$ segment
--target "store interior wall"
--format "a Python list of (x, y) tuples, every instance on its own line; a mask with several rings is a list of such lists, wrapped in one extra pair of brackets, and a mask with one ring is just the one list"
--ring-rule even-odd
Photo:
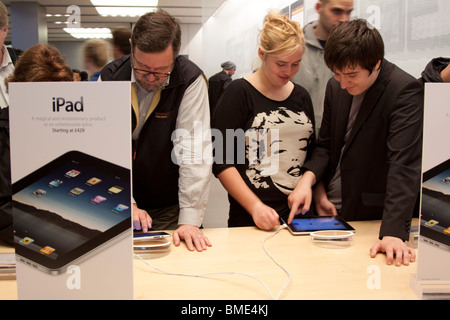
[[(386, 58), (414, 76), (418, 78), (428, 62), (433, 58), (441, 56), (450, 57), (450, 1), (434, 0), (354, 0), (354, 9), (353, 16), (367, 19), (371, 23), (381, 32), (386, 46)], [(231, 60), (237, 64), (237, 71), (233, 78), (243, 77), (251, 72), (251, 65), (256, 56), (258, 31), (262, 26), (263, 18), (270, 8), (284, 10), (287, 6), (300, 1), (272, 0), (228, 0), (227, 4), (214, 16), (204, 23), (203, 28), (204, 57), (206, 62), (203, 67), (207, 75), (211, 75), (218, 71), (223, 61)], [(318, 18), (315, 9), (316, 0), (304, 0), (304, 25)]]

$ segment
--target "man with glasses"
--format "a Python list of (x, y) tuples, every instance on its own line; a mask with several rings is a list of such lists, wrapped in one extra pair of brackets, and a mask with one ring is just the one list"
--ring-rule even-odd
[(189, 250), (201, 251), (212, 245), (200, 229), (202, 224), (208, 196), (211, 171), (212, 156), (205, 152), (211, 144), (209, 108), (207, 84), (202, 71), (194, 63), (179, 55), (181, 43), (181, 31), (178, 21), (163, 10), (144, 14), (136, 23), (131, 38), (131, 54), (120, 58), (107, 65), (101, 72), (101, 81), (131, 81), (132, 85), (133, 171), (133, 221), (135, 229), (146, 231), (150, 228), (157, 230), (174, 230), (173, 237), (174, 244), (178, 246), (183, 239)]
[(306, 25), (303, 30), (305, 35), (306, 47), (298, 73), (294, 77), (292, 81), (302, 86), (310, 93), (313, 104), (315, 114), (316, 132), (319, 132), (322, 120), (323, 110), (323, 105), (326, 87), (328, 80), (333, 77), (333, 73), (326, 65), (324, 59), (324, 48), (329, 35), (332, 29), (338, 24), (349, 20), (353, 9), (353, 0), (319, 0), (315, 6), (315, 10), (319, 15), (319, 19)]

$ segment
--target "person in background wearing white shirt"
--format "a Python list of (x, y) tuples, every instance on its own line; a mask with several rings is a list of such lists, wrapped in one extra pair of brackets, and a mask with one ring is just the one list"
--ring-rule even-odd
[(13, 73), (14, 69), (14, 65), (9, 53), (4, 43), (6, 37), (8, 32), (8, 15), (7, 10), (4, 4), (0, 2), (0, 63), (1, 61), (0, 70), (0, 87), (1, 91), (0, 96), (0, 110), (9, 106), (9, 96), (6, 89), (5, 80), (9, 75)]
[(177, 247), (183, 239), (189, 250), (204, 251), (211, 243), (201, 230), (209, 192), (209, 185), (212, 172), (212, 155), (211, 146), (210, 120), (207, 82), (202, 70), (192, 62), (178, 54), (181, 46), (181, 30), (178, 21), (162, 9), (144, 15), (136, 22), (131, 39), (131, 55), (124, 56), (108, 64), (102, 71), (100, 77), (100, 81), (132, 81), (131, 95), (133, 120), (133, 199), (133, 218), (134, 228), (145, 232), (151, 228), (155, 230), (174, 230), (173, 241)]
[(16, 51), (12, 50), (10, 55), (9, 51), (4, 44), (4, 41), (7, 35), (8, 29), (8, 15), (7, 10), (4, 4), (0, 2), (0, 235), (5, 216), (3, 210), (7, 206), (9, 209), (11, 202), (11, 183), (10, 160), (9, 127), (9, 97), (7, 87), (5, 81), (14, 71), (14, 62), (17, 58)]
[(9, 118), (8, 109), (9, 101), (5, 79), (15, 70), (9, 54), (4, 44), (8, 29), (8, 16), (5, 5), (0, 2), (0, 76), (0, 241), (13, 245), (12, 235), (13, 227), (12, 220), (11, 191), (10, 153), (9, 136)]

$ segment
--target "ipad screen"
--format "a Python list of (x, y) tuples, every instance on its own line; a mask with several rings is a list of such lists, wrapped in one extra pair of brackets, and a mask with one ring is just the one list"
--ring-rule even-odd
[(105, 241), (120, 230), (114, 231), (119, 226), (129, 223), (131, 214), (130, 201), (129, 170), (119, 170), (110, 164), (84, 157), (80, 158), (72, 153), (72, 157), (66, 156), (34, 174), (29, 181), (21, 181), (27, 185), (13, 195), (14, 215), (15, 243), (22, 253), (28, 252), (41, 260), (51, 259), (55, 261), (60, 260), (66, 262), (73, 259)]

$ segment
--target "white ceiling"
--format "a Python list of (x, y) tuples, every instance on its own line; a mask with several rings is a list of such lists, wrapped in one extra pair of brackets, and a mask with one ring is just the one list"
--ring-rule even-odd
[[(68, 6), (75, 5), (81, 9), (81, 27), (86, 28), (112, 28), (118, 26), (125, 26), (130, 27), (139, 17), (104, 17), (99, 15), (89, 0), (31, 0), (33, 2), (37, 2), (44, 7), (47, 14), (66, 14)], [(201, 24), (220, 7), (224, 0), (159, 0), (158, 7), (162, 8), (180, 20), (181, 24)], [(65, 24), (56, 24), (57, 21), (67, 21), (67, 17), (46, 17), (47, 21), (48, 39), (49, 42), (58, 41), (67, 41), (76, 40), (64, 31)], [(13, 2), (22, 2), (30, 0), (2, 0), (9, 12), (9, 4)], [(9, 31), (5, 43), (9, 43), (11, 40)]]

